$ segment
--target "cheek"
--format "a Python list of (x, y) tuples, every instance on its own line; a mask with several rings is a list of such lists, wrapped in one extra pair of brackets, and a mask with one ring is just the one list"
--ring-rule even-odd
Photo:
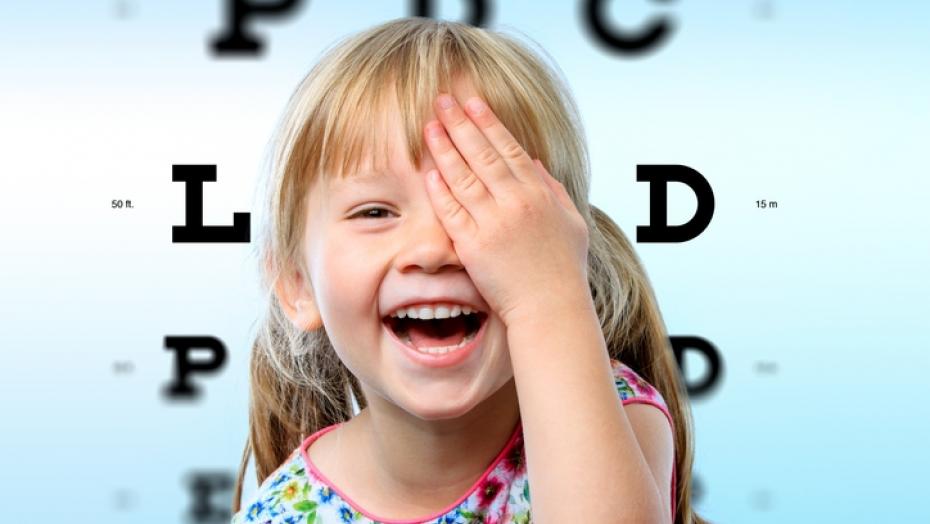
[(324, 319), (328, 327), (335, 328), (346, 322), (354, 323), (358, 322), (358, 316), (365, 312), (367, 297), (371, 296), (372, 280), (370, 271), (366, 273), (364, 263), (347, 251), (332, 250), (320, 260), (321, 264), (319, 274), (318, 298)]
[[(379, 255), (368, 245), (350, 234), (320, 244), (315, 260), (316, 291), (324, 324), (332, 342), (338, 351), (357, 351), (357, 347), (363, 349), (373, 343), (380, 334), (380, 320), (377, 316), (379, 291), (384, 272), (384, 257)], [(345, 357), (351, 360), (353, 356), (340, 354), (341, 359)]]
[(321, 265), (320, 278), (324, 280), (330, 291), (329, 298), (342, 298), (354, 300), (365, 297), (377, 299), (377, 294), (383, 272), (386, 257), (384, 251), (372, 243), (351, 235), (345, 235), (342, 239), (334, 239), (324, 247), (319, 258)]

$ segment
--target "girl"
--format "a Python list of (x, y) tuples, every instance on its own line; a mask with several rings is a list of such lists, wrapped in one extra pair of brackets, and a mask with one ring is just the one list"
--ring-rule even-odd
[[(393, 20), (341, 42), (312, 69), (291, 98), (274, 148), (261, 255), (269, 312), (251, 353), (250, 430), (236, 482), (233, 523), (345, 522), (424, 523), (702, 522), (690, 505), (692, 450), (689, 407), (659, 311), (642, 267), (623, 233), (606, 215), (589, 204), (587, 155), (574, 102), (551, 68), (516, 39), (476, 27), (423, 17)], [(243, 475), (253, 453), (259, 485), (257, 494), (240, 509)]]

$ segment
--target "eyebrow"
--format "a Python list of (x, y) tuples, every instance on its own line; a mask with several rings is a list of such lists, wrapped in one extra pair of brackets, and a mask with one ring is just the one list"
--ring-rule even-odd
[(391, 171), (368, 171), (355, 173), (348, 176), (344, 177), (343, 181), (359, 184), (372, 184), (386, 177), (393, 178), (399, 178), (397, 174)]

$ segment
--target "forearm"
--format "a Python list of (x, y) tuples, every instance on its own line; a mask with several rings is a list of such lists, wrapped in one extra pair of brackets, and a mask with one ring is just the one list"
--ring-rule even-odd
[(558, 300), (534, 306), (508, 325), (508, 339), (523, 426), (533, 520), (542, 524), (569, 522), (629, 523), (656, 522), (662, 514), (656, 485), (625, 413), (612, 376), (608, 354), (593, 302), (586, 289), (556, 296)]

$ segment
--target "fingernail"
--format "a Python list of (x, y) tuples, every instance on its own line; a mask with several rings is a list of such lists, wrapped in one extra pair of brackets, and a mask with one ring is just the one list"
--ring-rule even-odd
[(466, 105), (468, 110), (475, 115), (480, 115), (483, 113), (486, 106), (479, 98), (474, 98), (469, 100)]
[(447, 109), (451, 108), (454, 104), (453, 98), (449, 95), (443, 95), (439, 96), (439, 104), (443, 109)]

